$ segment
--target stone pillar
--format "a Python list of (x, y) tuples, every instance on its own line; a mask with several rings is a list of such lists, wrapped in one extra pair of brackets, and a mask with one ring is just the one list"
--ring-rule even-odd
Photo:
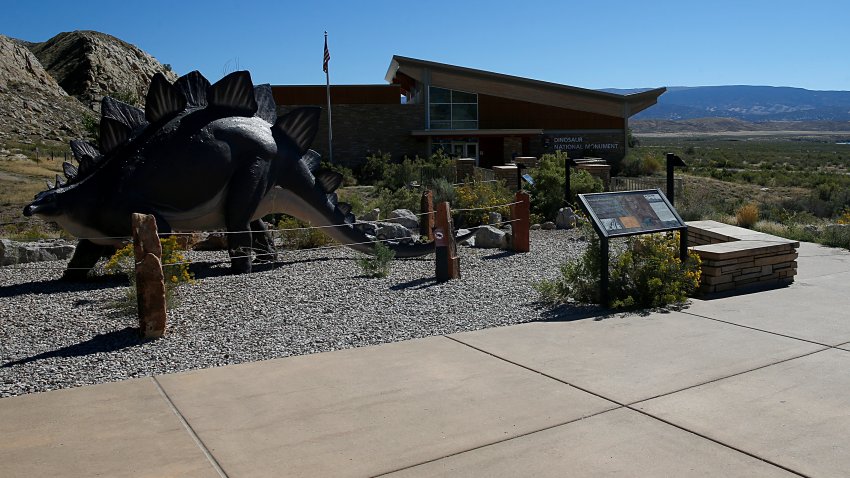
[(512, 221), (512, 249), (516, 252), (530, 252), (530, 239), (529, 235), (530, 227), (530, 197), (528, 193), (524, 191), (518, 191), (515, 196), (515, 201), (519, 203), (511, 206), (513, 223)]
[(460, 278), (459, 261), (457, 254), (457, 247), (454, 238), (454, 234), (449, 202), (443, 202), (438, 205), (436, 213), (435, 242), (436, 264), (436, 279), (442, 282)]
[(456, 166), (456, 176), (458, 182), (465, 182), (469, 180), (474, 177), (474, 173), (475, 161), (473, 158), (463, 158), (455, 160)]
[(135, 213), (131, 216), (136, 268), (135, 273), (139, 316), (140, 334), (146, 338), (158, 338), (164, 334), (166, 322), (166, 308), (165, 287), (161, 261), (162, 249), (158, 234), (154, 216)]
[(498, 180), (504, 180), (507, 187), (511, 190), (518, 190), (518, 168), (514, 165), (506, 165), (504, 166), (493, 166), (494, 177)]

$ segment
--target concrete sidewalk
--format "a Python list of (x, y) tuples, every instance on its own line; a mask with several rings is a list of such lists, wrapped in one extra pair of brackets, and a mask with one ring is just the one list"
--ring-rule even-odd
[(7, 477), (62, 476), (417, 476), (633, 476), (640, 477), (743, 476), (849, 476), (850, 468), (850, 304), (850, 253), (801, 243), (797, 281), (789, 287), (710, 300), (697, 300), (685, 311), (533, 323), (364, 348), (259, 362), (4, 399), (0, 402), (0, 475)]

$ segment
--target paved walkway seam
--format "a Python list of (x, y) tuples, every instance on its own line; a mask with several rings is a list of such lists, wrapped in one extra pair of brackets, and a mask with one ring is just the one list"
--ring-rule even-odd
[(787, 362), (830, 350), (834, 349), (834, 347), (824, 346), (824, 348), (796, 356), (791, 357), (750, 369), (710, 380), (672, 391), (660, 394), (625, 404), (622, 406), (629, 408), (633, 405), (678, 393), (684, 391), (731, 378), (742, 375)]
[(511, 441), (517, 439), (577, 422), (627, 407), (615, 407), (561, 423), (556, 424), (539, 429), (506, 438), (489, 443), (484, 444), (436, 458), (428, 460), (422, 462), (385, 472), (380, 473), (376, 475), (371, 475), (372, 478), (377, 478), (431, 463), (455, 456), (474, 451), (498, 444)]
[(229, 478), (227, 474), (182, 414), (170, 398), (155, 376), (151, 376), (152, 379), (161, 395), (173, 412), (181, 422), (184, 428), (204, 455), (214, 470), (218, 473), (221, 478)]
[(675, 423), (659, 417), (642, 410), (634, 408), (628, 404), (624, 408), (631, 410), (681, 430), (735, 451), (741, 453), (750, 457), (774, 466), (788, 472), (804, 478), (813, 478), (810, 476), (794, 470), (788, 467), (759, 456), (747, 451), (695, 431), (684, 427)]
[(534, 369), (522, 364), (513, 361), (477, 347), (473, 346), (458, 339), (444, 335), (443, 337), (490, 356), (500, 360), (535, 373), (550, 379), (574, 388), (597, 397), (598, 398), (611, 402), (621, 407), (627, 406), (625, 404), (599, 394), (570, 383), (556, 377)]
[[(499, 356), (495, 354), (471, 345), (453, 337), (443, 336), (449, 339), (498, 359), (533, 372), (588, 393), (604, 400), (618, 404), (620, 407), (608, 410), (592, 415), (593, 416), (623, 408), (636, 412), (717, 444), (789, 472), (805, 478), (810, 478), (809, 476), (772, 461), (692, 430), (633, 407), (632, 405), (697, 387), (751, 372), (835, 348), (821, 344), (825, 348), (740, 372), (722, 377), (653, 397), (626, 404), (617, 401), (610, 398), (575, 385), (566, 381)], [(484, 445), (445, 457), (456, 455), (490, 445)], [(554, 426), (512, 438), (517, 438), (555, 427)], [(558, 426), (562, 426), (579, 420), (575, 420)], [(436, 461), (443, 458), (439, 458), (429, 461)]]
[(739, 327), (782, 337), (809, 343), (830, 348), (835, 348), (844, 344), (832, 345), (826, 344), (815, 341), (783, 334), (750, 326), (745, 325), (699, 314), (688, 312), (684, 310), (680, 310), (681, 313), (695, 317), (701, 318)]

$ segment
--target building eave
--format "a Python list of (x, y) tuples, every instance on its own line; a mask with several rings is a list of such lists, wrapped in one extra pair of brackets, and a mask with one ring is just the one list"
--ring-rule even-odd
[(430, 85), (435, 86), (496, 96), (516, 100), (606, 115), (616, 117), (626, 118), (655, 104), (659, 96), (665, 92), (667, 88), (659, 88), (631, 95), (622, 95), (514, 76), (394, 55), (385, 76), (386, 81), (393, 82), (399, 71), (419, 82), (423, 82), (427, 72)]

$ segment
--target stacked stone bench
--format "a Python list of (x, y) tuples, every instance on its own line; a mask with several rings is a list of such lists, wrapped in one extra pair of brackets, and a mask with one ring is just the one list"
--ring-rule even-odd
[(700, 293), (707, 294), (756, 287), (770, 287), (791, 284), (797, 269), (796, 259), (799, 242), (713, 221), (688, 221), (688, 247), (698, 254), (702, 261), (702, 276)]

